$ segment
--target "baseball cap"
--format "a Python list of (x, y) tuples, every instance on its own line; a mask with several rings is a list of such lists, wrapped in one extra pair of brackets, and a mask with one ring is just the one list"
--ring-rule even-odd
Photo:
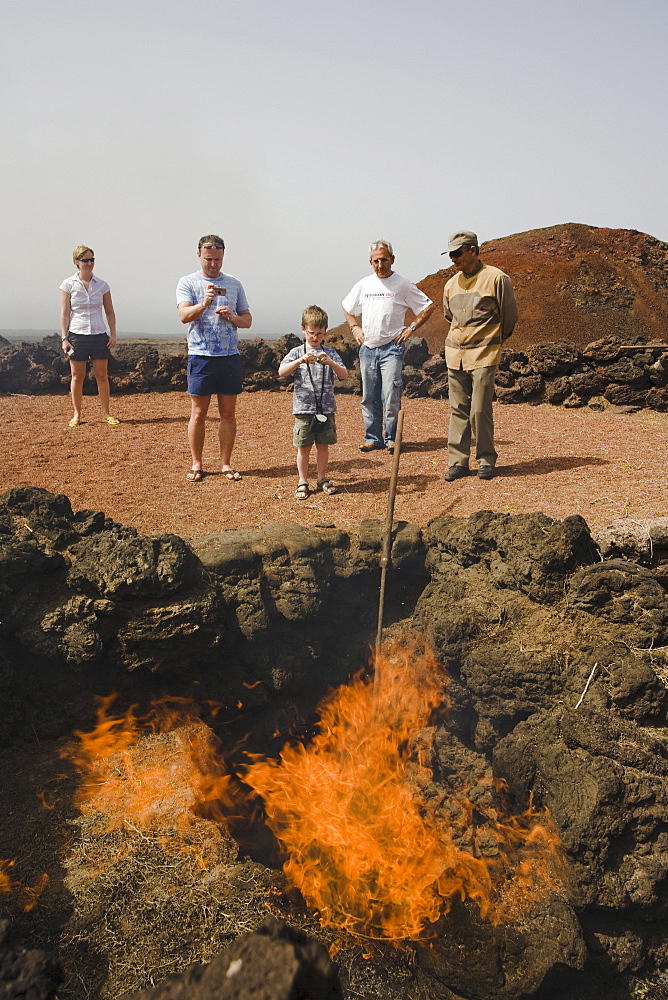
[(449, 236), (447, 251), (443, 251), (441, 255), (452, 252), (466, 246), (478, 245), (478, 239), (476, 234), (471, 231), (457, 231)]

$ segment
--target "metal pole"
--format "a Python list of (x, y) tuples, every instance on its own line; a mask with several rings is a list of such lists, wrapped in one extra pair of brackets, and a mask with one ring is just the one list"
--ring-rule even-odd
[(397, 421), (393, 462), (391, 473), (386, 518), (380, 564), (381, 573), (378, 618), (375, 649), (374, 694), (378, 693), (379, 686), (380, 658), (385, 593), (386, 575), (390, 560), (394, 508), (402, 439), (404, 411), (400, 409)]

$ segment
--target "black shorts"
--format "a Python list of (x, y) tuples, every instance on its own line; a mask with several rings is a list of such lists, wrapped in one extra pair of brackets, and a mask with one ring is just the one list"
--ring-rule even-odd
[(108, 360), (112, 357), (108, 346), (109, 338), (109, 333), (95, 335), (68, 333), (68, 339), (73, 349), (73, 353), (68, 355), (70, 361)]
[(238, 395), (243, 391), (242, 366), (242, 360), (239, 354), (225, 356), (211, 356), (189, 355), (188, 360), (187, 372), (188, 380), (188, 393), (193, 396), (232, 395)]

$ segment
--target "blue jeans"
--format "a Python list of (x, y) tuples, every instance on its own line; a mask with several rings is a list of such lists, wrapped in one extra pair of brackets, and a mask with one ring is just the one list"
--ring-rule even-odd
[[(359, 351), (360, 366), (363, 393), (361, 406), (365, 430), (365, 443), (382, 447), (394, 442), (403, 386), (402, 372), (405, 349), (403, 345), (391, 343), (373, 349), (362, 344)], [(385, 439), (383, 442), (383, 410)]]

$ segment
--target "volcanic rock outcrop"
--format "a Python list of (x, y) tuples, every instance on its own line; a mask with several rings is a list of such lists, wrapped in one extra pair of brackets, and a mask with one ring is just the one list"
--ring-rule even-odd
[(239, 938), (223, 953), (206, 966), (197, 966), (155, 989), (127, 995), (123, 1000), (212, 1000), (302, 1000), (307, 997), (311, 1000), (344, 1000), (339, 979), (325, 948), (298, 930), (274, 918), (267, 918), (256, 931), (248, 933)]
[[(667, 963), (668, 837), (668, 746), (666, 722), (668, 599), (652, 568), (621, 557), (619, 547), (604, 561), (582, 518), (556, 521), (541, 514), (511, 516), (482, 511), (466, 519), (441, 515), (422, 531), (407, 523), (396, 524), (386, 603), (388, 631), (418, 633), (449, 672), (452, 707), (446, 717), (415, 735), (417, 752), (432, 774), (422, 791), (432, 810), (452, 791), (467, 787), (473, 813), (494, 810), (500, 781), (514, 811), (548, 809), (568, 858), (568, 878), (518, 916), (492, 924), (468, 901), (456, 901), (430, 930), (430, 942), (412, 942), (418, 961), (407, 973), (435, 996), (496, 1000), (562, 995), (588, 997), (588, 981), (608, 982)], [(0, 694), (4, 708), (0, 735), (7, 746), (34, 733), (41, 740), (54, 739), (91, 720), (93, 695), (116, 689), (124, 702), (145, 700), (159, 690), (217, 700), (221, 739), (245, 738), (247, 750), (275, 754), (287, 739), (308, 739), (312, 708), (332, 685), (343, 684), (366, 662), (375, 631), (382, 524), (366, 520), (354, 533), (327, 526), (270, 525), (213, 535), (188, 546), (174, 535), (147, 538), (92, 511), (74, 513), (66, 497), (24, 487), (0, 495), (0, 576), (4, 609), (0, 639)], [(387, 998), (405, 996), (405, 984), (386, 983)]]
[[(495, 388), (495, 398), (501, 403), (547, 403), (573, 408), (587, 405), (599, 411), (612, 405), (668, 411), (668, 343), (611, 335), (580, 348), (570, 341), (539, 343), (519, 352), (513, 340), (502, 352)], [(0, 351), (0, 392), (27, 393), (63, 393), (69, 390), (69, 375), (57, 342), (48, 337), (42, 345), (26, 344)], [(114, 393), (182, 390), (186, 388), (184, 355), (159, 354), (157, 349), (121, 344), (109, 368)], [(448, 380), (443, 351), (430, 357), (426, 339), (414, 337), (407, 342), (403, 378), (406, 397), (448, 398)], [(290, 391), (293, 379), (277, 377), (278, 363), (285, 352), (300, 341), (291, 334), (272, 344), (259, 339), (239, 342), (244, 361), (246, 390)], [(349, 341), (329, 338), (329, 342), (338, 350), (351, 374), (336, 387), (338, 392), (361, 394), (361, 381), (357, 351)], [(91, 375), (86, 376), (85, 392), (92, 394), (97, 390)]]
[(58, 986), (63, 981), (63, 974), (58, 964), (52, 957), (40, 950), (27, 950), (13, 944), (10, 939), (10, 920), (0, 920), (0, 996), (9, 1000), (54, 1000)]

